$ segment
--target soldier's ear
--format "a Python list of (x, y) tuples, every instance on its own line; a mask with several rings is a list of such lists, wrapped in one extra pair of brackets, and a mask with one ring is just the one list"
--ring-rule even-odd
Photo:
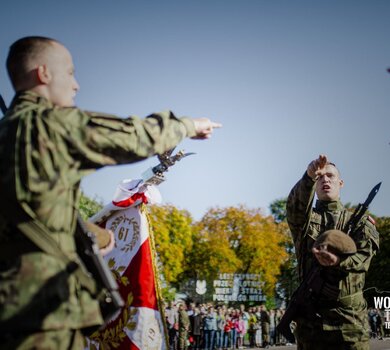
[(343, 187), (344, 183), (345, 182), (341, 179), (339, 180), (340, 186), (340, 188)]
[(47, 66), (48, 65), (39, 65), (37, 69), (37, 77), (40, 83), (46, 85), (50, 83), (51, 79), (51, 75), (50, 71)]

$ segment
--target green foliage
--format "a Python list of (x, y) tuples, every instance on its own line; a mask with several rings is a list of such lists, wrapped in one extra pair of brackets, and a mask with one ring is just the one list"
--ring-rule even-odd
[(283, 247), (286, 237), (284, 233), (275, 223), (271, 217), (265, 217), (259, 209), (250, 210), (241, 205), (240, 207), (234, 207), (210, 209), (198, 224), (196, 232), (196, 250), (193, 251), (191, 263), (192, 269), (197, 272), (197, 276), (209, 280), (215, 278), (218, 273), (248, 273), (261, 274), (265, 283), (264, 292), (268, 295), (272, 294), (280, 269), (281, 264), (288, 258)]
[(176, 283), (180, 274), (188, 267), (188, 254), (192, 249), (193, 242), (192, 231), (192, 217), (187, 211), (178, 209), (170, 205), (162, 206), (150, 206), (150, 213), (149, 215), (152, 229), (154, 233), (156, 248), (162, 267), (162, 272), (167, 285)]
[(286, 210), (287, 198), (282, 198), (274, 201), (270, 204), (270, 209), (271, 213), (280, 227), (289, 238), (285, 242), (285, 250), (288, 257), (284, 264), (281, 267), (281, 272), (277, 284), (276, 292), (279, 298), (288, 302), (289, 302), (293, 293), (299, 285), (297, 269), (297, 262), (294, 245), (292, 239), (287, 223), (287, 212)]
[[(294, 247), (286, 221), (286, 197), (271, 203), (270, 208), (273, 218), (264, 216), (259, 209), (248, 209), (244, 207), (211, 208), (200, 221), (194, 223), (190, 214), (185, 210), (180, 210), (171, 205), (149, 206), (151, 224), (154, 234), (159, 261), (166, 286), (161, 290), (166, 301), (174, 299), (176, 290), (173, 286), (179, 287), (191, 279), (206, 279), (209, 286), (218, 273), (261, 273), (265, 282), (265, 292), (269, 296), (266, 307), (275, 308), (275, 301), (272, 297), (275, 286), (278, 297), (288, 301), (298, 285)], [(378, 291), (390, 290), (390, 271), (388, 267), (390, 263), (390, 217), (377, 218), (377, 228), (380, 235), (380, 250), (372, 261), (366, 282), (366, 297), (369, 303), (373, 295), (378, 295)], [(81, 193), (79, 205), (81, 215), (85, 220), (102, 209), (102, 203)]]
[(80, 197), (79, 204), (79, 211), (83, 219), (86, 220), (94, 215), (98, 212), (103, 208), (103, 204), (95, 199), (95, 200), (88, 197), (83, 193), (82, 192)]
[(187, 271), (186, 276), (210, 281), (216, 276), (218, 272), (223, 273), (232, 273), (241, 267), (241, 263), (235, 254), (224, 223), (221, 219), (222, 214), (219, 209), (210, 209), (202, 219), (194, 228), (194, 241), (196, 242), (193, 250), (190, 254), (191, 268)]
[(274, 298), (270, 297), (272, 298), (267, 298), (267, 299), (265, 303), (266, 308), (267, 310), (271, 310), (277, 308), (277, 304), (275, 300), (275, 298)]
[(283, 198), (275, 200), (270, 204), (270, 210), (272, 215), (277, 223), (281, 222), (286, 221), (287, 215), (286, 205), (287, 203), (287, 198)]
[(175, 300), (176, 292), (176, 288), (172, 288), (168, 286), (168, 287), (161, 288), (161, 291), (163, 299), (166, 302), (174, 301)]
[[(380, 292), (386, 291), (390, 291), (390, 271), (389, 267), (390, 263), (390, 217), (381, 217), (376, 219), (376, 226), (380, 236), (380, 250), (372, 260), (369, 271), (367, 275), (365, 288), (366, 292), (364, 294), (369, 304), (372, 304), (373, 300), (373, 296), (385, 296)], [(390, 295), (388, 292), (386, 296)]]
[(170, 286), (183, 287), (188, 280), (204, 279), (211, 283), (218, 273), (252, 273), (261, 274), (265, 282), (264, 292), (272, 296), (282, 264), (289, 259), (284, 247), (288, 238), (285, 224), (276, 224), (272, 217), (267, 217), (262, 214), (260, 209), (250, 210), (244, 207), (214, 208), (210, 209), (199, 222), (193, 223), (191, 216), (187, 211), (178, 209), (170, 205), (150, 206), (150, 220), (153, 231), (162, 274), (167, 287), (164, 293), (168, 293)]

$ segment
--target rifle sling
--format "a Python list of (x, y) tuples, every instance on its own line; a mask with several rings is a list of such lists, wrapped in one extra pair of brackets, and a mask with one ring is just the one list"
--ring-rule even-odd
[[(96, 295), (97, 291), (97, 287), (94, 279), (89, 276), (79, 261), (71, 258), (62, 250), (60, 245), (53, 239), (43, 224), (36, 219), (32, 214), (28, 214), (30, 211), (26, 204), (22, 202), (20, 204), (23, 209), (19, 211), (20, 216), (24, 219), (19, 222), (15, 222), (11, 219), (14, 217), (12, 214), (7, 216), (19, 230), (23, 234), (42, 251), (59, 259), (64, 263), (69, 273), (73, 272), (81, 285), (87, 289), (92, 295)], [(20, 248), (22, 254), (36, 250), (27, 243), (24, 243)], [(7, 201), (5, 197), (0, 203), (0, 207), (7, 213), (9, 208), (6, 203), (12, 203), (12, 201)], [(13, 118), (36, 108), (37, 106), (33, 105), (24, 109), (13, 115)], [(0, 107), (5, 115), (7, 109), (5, 103), (1, 95), (0, 96)], [(5, 191), (0, 190), (4, 196)], [(14, 250), (10, 248), (10, 252), (14, 252)]]
[[(24, 220), (18, 223), (14, 222), (14, 224), (20, 232), (24, 234), (36, 247), (35, 248), (26, 242), (23, 242), (21, 247), (19, 247), (22, 254), (34, 251), (42, 251), (50, 255), (55, 257), (64, 263), (68, 272), (70, 273), (74, 273), (80, 284), (88, 290), (92, 295), (96, 295), (97, 291), (97, 287), (94, 279), (89, 276), (79, 261), (71, 258), (63, 251), (61, 247), (51, 236), (51, 235), (41, 222), (33, 218), (29, 218), (28, 220)], [(10, 249), (10, 254), (16, 253), (16, 249)], [(25, 216), (28, 216), (27, 212)], [(9, 244), (10, 248), (11, 244)], [(12, 256), (18, 255), (16, 254)]]
[[(0, 261), (6, 261), (12, 259), (14, 259), (19, 256), (26, 254), (37, 252), (42, 252), (42, 250), (35, 245), (30, 239), (26, 238), (25, 240), (21, 240), (10, 242), (5, 242), (1, 244), (0, 249)], [(22, 232), (20, 233), (25, 236)]]
[(89, 290), (89, 293), (96, 294), (97, 290), (95, 282), (84, 270), (79, 261), (71, 258), (67, 255), (50, 235), (42, 224), (36, 220), (30, 220), (32, 221), (19, 223), (17, 225), (18, 229), (22, 232), (43, 251), (48, 254), (58, 258), (66, 265), (69, 272), (73, 272), (82, 286)]

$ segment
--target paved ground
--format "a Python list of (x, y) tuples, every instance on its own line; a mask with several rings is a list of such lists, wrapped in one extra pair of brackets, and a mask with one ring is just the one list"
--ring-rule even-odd
[[(378, 340), (374, 339), (375, 340), (370, 340), (370, 350), (390, 350), (390, 337), (387, 337), (382, 340)], [(296, 345), (291, 345), (289, 346), (271, 346), (270, 345), (269, 350), (297, 350), (297, 349)], [(254, 349), (252, 350), (261, 349), (263, 348), (249, 348), (249, 346), (245, 346), (243, 349), (249, 350)], [(333, 349), (328, 349), (331, 350)]]
[[(373, 350), (390, 350), (390, 338), (386, 338), (383, 340), (371, 340), (370, 343), (370, 349)], [(268, 349), (272, 350), (277, 349), (291, 350), (295, 350), (298, 348), (294, 345), (292, 346), (273, 346)]]

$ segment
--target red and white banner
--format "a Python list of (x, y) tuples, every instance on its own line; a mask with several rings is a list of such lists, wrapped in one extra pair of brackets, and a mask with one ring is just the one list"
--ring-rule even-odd
[(90, 220), (114, 232), (116, 241), (116, 245), (112, 252), (104, 257), (116, 278), (120, 292), (125, 302), (125, 306), (120, 313), (102, 329), (92, 335), (88, 340), (88, 348), (104, 350), (108, 349), (145, 350), (167, 350), (165, 327), (160, 305), (161, 301), (155, 269), (155, 255), (153, 238), (149, 228), (149, 224), (146, 212), (145, 204), (160, 202), (161, 197), (157, 188), (149, 185), (145, 191), (142, 185), (142, 180), (125, 180), (119, 186), (112, 202)]

